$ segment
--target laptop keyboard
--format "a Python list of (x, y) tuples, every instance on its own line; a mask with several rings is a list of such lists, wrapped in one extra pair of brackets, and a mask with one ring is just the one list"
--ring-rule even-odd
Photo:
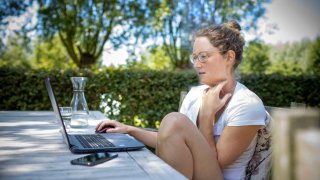
[(99, 148), (112, 147), (116, 147), (113, 144), (102, 136), (100, 135), (75, 135), (75, 136), (79, 141), (82, 145), (83, 147), (88, 148)]

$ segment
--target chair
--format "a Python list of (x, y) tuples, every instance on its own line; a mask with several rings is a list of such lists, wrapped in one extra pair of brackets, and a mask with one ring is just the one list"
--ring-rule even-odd
[(271, 169), (272, 161), (271, 163), (272, 158), (271, 135), (272, 119), (270, 115), (268, 114), (269, 117), (266, 123), (266, 126), (258, 130), (258, 135), (257, 143), (252, 159), (250, 160), (246, 169), (246, 180), (263, 180), (270, 179), (271, 177)]

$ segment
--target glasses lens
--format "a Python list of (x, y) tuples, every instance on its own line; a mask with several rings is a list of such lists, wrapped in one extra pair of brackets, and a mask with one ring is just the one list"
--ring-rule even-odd
[(189, 59), (192, 64), (194, 64), (196, 60), (196, 56), (192, 55), (191, 56), (190, 54)]
[(208, 57), (207, 53), (203, 52), (204, 53), (200, 53), (199, 56), (199, 61), (202, 63), (206, 62), (207, 57)]

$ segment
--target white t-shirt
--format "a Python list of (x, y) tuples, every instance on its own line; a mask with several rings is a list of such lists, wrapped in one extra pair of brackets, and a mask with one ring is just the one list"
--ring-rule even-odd
[[(221, 115), (219, 119), (214, 126), (213, 130), (215, 142), (216, 144), (225, 126), (234, 126), (257, 125), (264, 125), (268, 117), (267, 113), (261, 100), (256, 94), (251, 91), (241, 83), (237, 82), (233, 95), (224, 111)], [(223, 170), (224, 180), (239, 180), (245, 178), (245, 171), (248, 163), (252, 157), (255, 147), (257, 140), (257, 135), (256, 135), (249, 146), (237, 160)], [(200, 86), (194, 87), (189, 91), (184, 100), (180, 109), (180, 113), (182, 113), (189, 117), (189, 118), (196, 126), (196, 122), (199, 110), (202, 100), (203, 90), (209, 86), (203, 85)]]

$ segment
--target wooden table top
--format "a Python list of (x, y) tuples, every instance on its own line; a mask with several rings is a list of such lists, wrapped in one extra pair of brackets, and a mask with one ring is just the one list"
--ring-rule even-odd
[[(55, 123), (55, 117), (53, 112), (47, 111), (0, 111), (0, 179), (92, 179), (169, 179), (187, 179), (167, 164), (146, 148), (136, 151), (122, 152), (118, 152), (118, 157), (107, 162), (91, 167), (75, 165), (70, 164), (70, 160), (86, 155), (84, 154), (72, 154), (64, 142), (57, 123)], [(92, 131), (95, 124), (105, 117), (100, 111), (93, 111), (89, 113), (99, 120), (90, 119), (89, 123), (92, 127), (85, 131)]]

